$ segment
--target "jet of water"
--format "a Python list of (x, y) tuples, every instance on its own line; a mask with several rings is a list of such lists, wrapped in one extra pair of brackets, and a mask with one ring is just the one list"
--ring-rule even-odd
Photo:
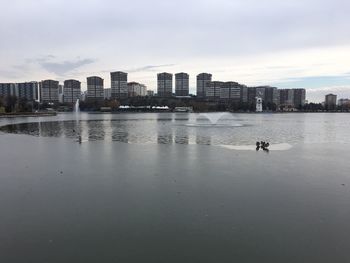
[(77, 99), (74, 107), (74, 111), (75, 113), (79, 113), (80, 111), (79, 103), (79, 99)]
[(199, 118), (203, 117), (209, 120), (212, 125), (216, 125), (220, 119), (221, 119), (226, 115), (229, 113), (223, 112), (220, 113), (204, 113), (200, 114), (198, 118), (196, 119), (201, 119)]

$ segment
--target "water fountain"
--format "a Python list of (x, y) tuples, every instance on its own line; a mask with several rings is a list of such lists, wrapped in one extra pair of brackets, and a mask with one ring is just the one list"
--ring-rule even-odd
[(224, 116), (228, 114), (229, 113), (223, 112), (219, 112), (221, 113), (204, 113), (200, 114), (198, 118), (197, 119), (197, 120), (202, 118), (200, 117), (203, 117), (210, 121), (210, 124), (213, 125), (218, 125), (218, 121), (224, 117)]
[(79, 99), (77, 99), (74, 107), (74, 111), (75, 113), (79, 113), (80, 111), (79, 103)]
[[(216, 113), (202, 113), (197, 117), (195, 125), (190, 123), (185, 126), (202, 127), (240, 127), (244, 125), (237, 123), (233, 123), (233, 121), (231, 113), (225, 112), (220, 112)], [(221, 122), (223, 121), (225, 116), (229, 117), (225, 122)]]

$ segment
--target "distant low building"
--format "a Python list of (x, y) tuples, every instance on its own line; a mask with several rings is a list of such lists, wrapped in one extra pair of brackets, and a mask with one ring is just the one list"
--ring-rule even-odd
[(128, 88), (128, 96), (131, 97), (139, 97), (139, 96), (143, 97), (147, 95), (147, 89), (145, 85), (135, 82), (131, 82), (127, 84)]
[(343, 98), (338, 100), (338, 105), (341, 106), (346, 106), (344, 105), (349, 106), (350, 106), (350, 99), (344, 98), (346, 99)]
[(152, 90), (147, 90), (147, 96), (151, 97), (154, 96), (154, 91)]

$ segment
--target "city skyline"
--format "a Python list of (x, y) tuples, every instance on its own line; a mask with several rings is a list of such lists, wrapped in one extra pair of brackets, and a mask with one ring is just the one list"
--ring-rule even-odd
[[(197, 72), (211, 72), (217, 80), (226, 81), (234, 80), (251, 86), (268, 85), (283, 88), (306, 88), (310, 101), (321, 102), (326, 93), (337, 93), (341, 97), (350, 97), (350, 39), (348, 31), (350, 3), (342, 0), (309, 0), (301, 2), (268, 0), (263, 3), (259, 1), (181, 1), (173, 2), (154, 0), (146, 3), (142, 1), (50, 1), (30, 2), (17, 0), (7, 2), (4, 13), (0, 18), (0, 34), (5, 41), (0, 42), (0, 82), (22, 82), (30, 80), (53, 79), (62, 81), (72, 78), (79, 80), (82, 84), (82, 89), (86, 90), (86, 76), (97, 75), (104, 79), (108, 79), (108, 74), (116, 69), (122, 69), (132, 75), (133, 81), (144, 83), (150, 89), (156, 91), (157, 83), (154, 77), (156, 72), (178, 73), (185, 69), (190, 76), (195, 76)], [(195, 77), (190, 77), (189, 83), (190, 93), (195, 94), (196, 82)], [(112, 12), (118, 4), (124, 7), (117, 17)], [(184, 6), (182, 12), (173, 12), (179, 5)]]

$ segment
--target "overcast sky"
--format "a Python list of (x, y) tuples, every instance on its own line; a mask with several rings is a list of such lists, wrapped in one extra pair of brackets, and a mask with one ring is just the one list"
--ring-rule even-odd
[(156, 88), (156, 73), (164, 71), (175, 73), (183, 71), (190, 74), (191, 91), (195, 93), (195, 76), (201, 72), (209, 72), (213, 74), (213, 79), (226, 81), (231, 80), (250, 85), (269, 85), (284, 88), (306, 88), (308, 101), (322, 101), (325, 94), (331, 92), (337, 93), (339, 97), (350, 97), (350, 0), (185, 0), (0, 0), (1, 5), (0, 26), (0, 82), (16, 82), (51, 78), (61, 81), (70, 78), (81, 80), (83, 89), (86, 89), (86, 76), (97, 75), (105, 78), (105, 88), (110, 86), (109, 72), (120, 70), (128, 72), (128, 81), (136, 81), (146, 84), (150, 90)]

